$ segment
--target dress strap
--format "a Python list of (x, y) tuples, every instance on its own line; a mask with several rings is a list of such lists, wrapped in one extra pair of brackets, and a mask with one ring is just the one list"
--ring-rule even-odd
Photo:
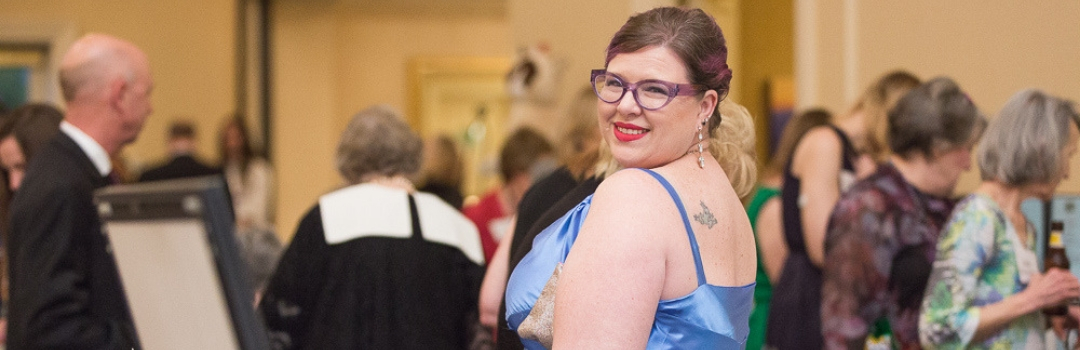
[(689, 242), (691, 247), (696, 268), (696, 272), (699, 286), (705, 284), (706, 280), (702, 263), (698, 244), (685, 209), (681, 199), (671, 184), (659, 174), (649, 169), (640, 168), (655, 178), (664, 186), (674, 201), (679, 211), (689, 238)]
[(422, 234), (419, 216), (417, 206), (415, 199), (412, 194), (407, 194), (410, 212), (412, 227), (412, 238), (417, 239), (423, 240), (423, 234)]
[(842, 169), (845, 170), (854, 171), (854, 161), (859, 155), (853, 144), (846, 134), (839, 128), (832, 124), (827, 124), (837, 135), (841, 139), (842, 145)]

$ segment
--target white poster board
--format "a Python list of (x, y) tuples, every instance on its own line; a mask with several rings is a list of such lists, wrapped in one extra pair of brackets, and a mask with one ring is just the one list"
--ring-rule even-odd
[(224, 184), (218, 176), (191, 180), (178, 180), (109, 187), (99, 191), (94, 196), (115, 258), (141, 345), (146, 349), (267, 349), (266, 330), (255, 315), (252, 290), (245, 278), (235, 242), (231, 209)]

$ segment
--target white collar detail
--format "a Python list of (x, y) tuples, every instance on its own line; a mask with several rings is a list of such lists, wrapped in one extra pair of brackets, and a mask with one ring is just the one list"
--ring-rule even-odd
[[(320, 197), (319, 201), (324, 234), (327, 243), (333, 245), (358, 238), (375, 236), (380, 237), (409, 238), (412, 234), (412, 220), (408, 204), (408, 193), (403, 190), (375, 184), (358, 184), (335, 191)], [(422, 192), (413, 193), (419, 215), (420, 228), (425, 240), (444, 244), (455, 247), (465, 254), (469, 259), (479, 264), (484, 264), (484, 257), (479, 237), (479, 233), (474, 224), (457, 210), (434, 195)]]

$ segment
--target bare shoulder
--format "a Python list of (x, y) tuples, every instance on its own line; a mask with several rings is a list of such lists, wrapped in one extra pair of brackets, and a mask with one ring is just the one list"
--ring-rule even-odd
[(601, 183), (597, 190), (597, 194), (606, 191), (617, 191), (623, 189), (628, 189), (637, 188), (657, 181), (643, 169), (624, 169), (609, 176)]
[(839, 165), (842, 160), (843, 142), (839, 135), (830, 127), (826, 126), (818, 126), (807, 132), (799, 142), (794, 152), (792, 160), (792, 171), (797, 175), (802, 175), (807, 168), (814, 169), (827, 169), (831, 167), (823, 167), (822, 165), (835, 163), (838, 170)]
[(774, 220), (779, 216), (782, 204), (782, 200), (780, 196), (774, 196), (763, 203), (760, 208), (757, 217), (757, 221), (760, 222), (764, 219)]
[(642, 202), (649, 202), (666, 193), (662, 186), (652, 175), (641, 169), (626, 169), (611, 175), (601, 183), (594, 195), (593, 205), (600, 203), (607, 206), (618, 207), (641, 207)]
[(669, 198), (666, 191), (658, 181), (645, 171), (634, 169), (627, 169), (616, 173), (604, 180), (595, 192), (587, 221), (603, 222), (604, 226), (600, 231), (616, 233), (621, 236), (639, 234), (649, 237), (647, 233), (656, 228), (661, 228), (668, 223), (664, 220), (674, 216), (668, 215), (657, 215), (669, 211), (677, 211), (674, 204)]
[(834, 150), (838, 151), (842, 149), (842, 141), (839, 135), (830, 126), (818, 126), (808, 131), (799, 142), (795, 152), (804, 149), (817, 152)]

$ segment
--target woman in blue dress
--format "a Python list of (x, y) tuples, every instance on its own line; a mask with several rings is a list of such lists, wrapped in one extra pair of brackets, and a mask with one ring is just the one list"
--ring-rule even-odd
[(535, 238), (532, 250), (513, 271), (506, 291), (508, 325), (523, 336), (526, 348), (623, 349), (661, 349), (742, 348), (747, 337), (756, 267), (756, 252), (752, 230), (740, 200), (753, 186), (755, 169), (751, 120), (721, 117), (717, 107), (728, 92), (731, 72), (726, 63), (726, 48), (721, 30), (710, 16), (698, 9), (660, 8), (633, 16), (616, 34), (607, 50), (606, 69), (593, 71), (592, 80), (598, 98), (598, 121), (605, 143), (618, 165), (627, 168), (606, 178), (594, 193)]

